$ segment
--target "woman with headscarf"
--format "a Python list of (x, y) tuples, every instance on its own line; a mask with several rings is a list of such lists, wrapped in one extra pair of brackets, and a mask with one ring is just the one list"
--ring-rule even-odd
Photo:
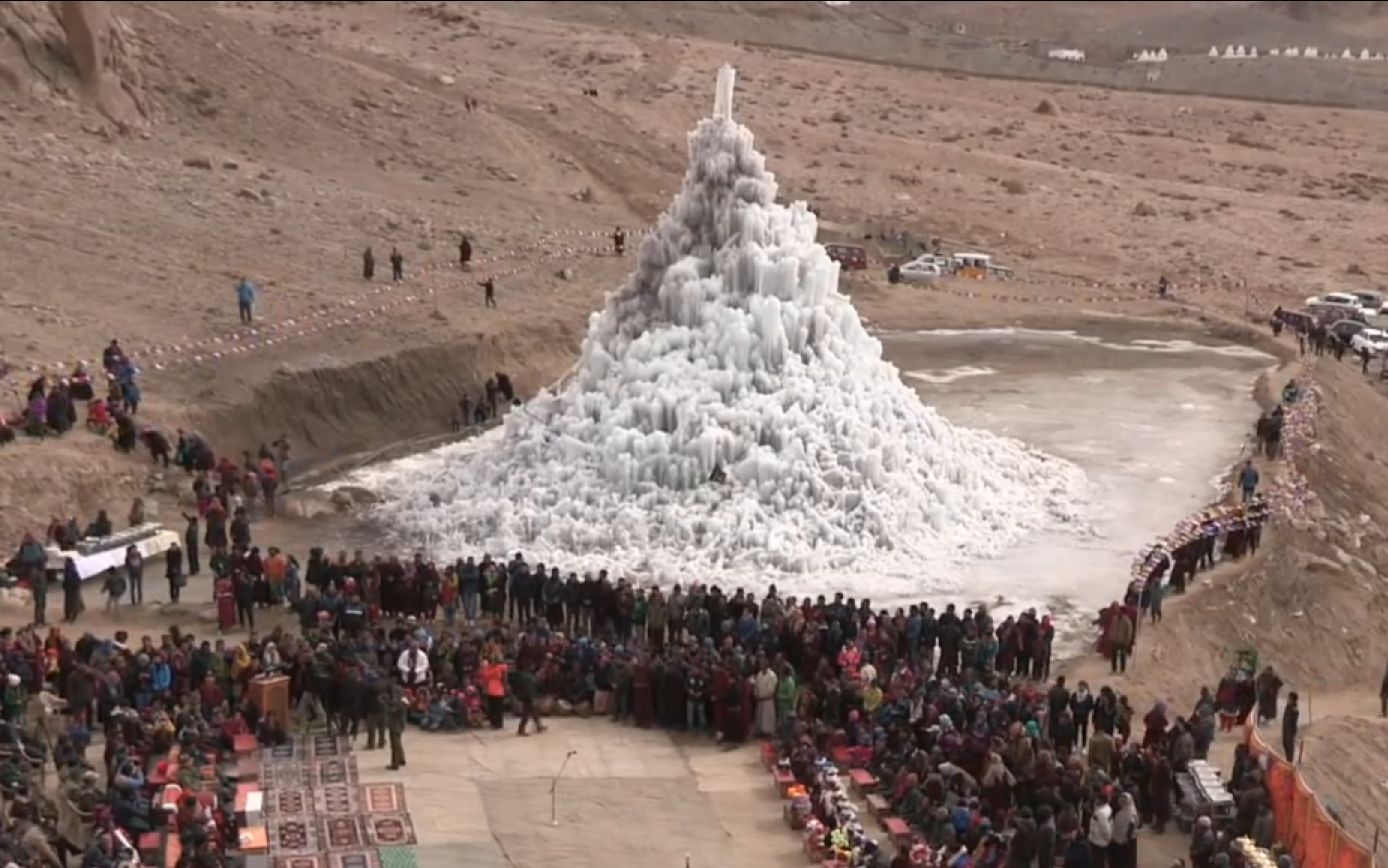
[(73, 623), (84, 609), (81, 591), (82, 585), (82, 578), (74, 560), (69, 557), (64, 559), (63, 578), (64, 606), (64, 620), (69, 623)]
[(1111, 830), (1112, 834), (1107, 863), (1112, 868), (1137, 868), (1137, 832), (1139, 820), (1132, 796), (1124, 791), (1118, 798), (1118, 810), (1113, 814)]

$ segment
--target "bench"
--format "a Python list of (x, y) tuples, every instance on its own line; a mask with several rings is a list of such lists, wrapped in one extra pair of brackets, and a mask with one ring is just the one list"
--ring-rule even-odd
[(847, 770), (851, 765), (852, 756), (850, 748), (846, 745), (840, 745), (830, 749), (830, 758), (832, 762), (842, 770)]
[(247, 733), (242, 733), (233, 737), (233, 752), (239, 757), (251, 755), (257, 752), (259, 745), (254, 735)]
[(894, 845), (899, 849), (909, 849), (913, 842), (915, 836), (907, 823), (900, 818), (888, 816), (882, 820), (882, 825)]
[(848, 773), (852, 786), (860, 795), (864, 796), (877, 792), (878, 780), (869, 772), (861, 768), (853, 768)]
[(159, 831), (149, 831), (139, 835), (137, 841), (137, 850), (143, 863), (152, 864), (157, 861), (163, 844), (162, 836)]

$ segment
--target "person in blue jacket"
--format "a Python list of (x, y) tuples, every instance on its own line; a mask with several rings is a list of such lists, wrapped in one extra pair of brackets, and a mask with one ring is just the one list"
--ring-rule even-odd
[(236, 287), (236, 291), (240, 321), (244, 324), (250, 324), (253, 320), (253, 307), (256, 295), (256, 289), (246, 277), (242, 277)]

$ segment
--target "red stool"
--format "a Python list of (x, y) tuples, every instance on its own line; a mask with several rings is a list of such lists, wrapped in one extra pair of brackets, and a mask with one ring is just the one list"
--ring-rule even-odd
[(908, 849), (913, 842), (914, 836), (906, 822), (898, 817), (886, 817), (882, 822), (883, 827), (893, 844), (899, 849)]
[(854, 768), (849, 771), (849, 776), (852, 786), (860, 795), (864, 796), (876, 792), (878, 784), (877, 779), (869, 772), (864, 769), (858, 768)]
[(769, 770), (775, 765), (778, 758), (778, 751), (776, 745), (772, 742), (761, 742), (761, 758), (765, 767)]

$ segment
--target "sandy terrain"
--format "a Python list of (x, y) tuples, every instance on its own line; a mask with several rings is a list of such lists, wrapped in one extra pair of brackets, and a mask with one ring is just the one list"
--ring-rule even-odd
[[(1377, 107), (1388, 88), (1368, 66), (1249, 67), (1182, 58), (1151, 88), (1114, 60), (1152, 40), (1197, 53), (1213, 42), (1373, 40), (1384, 20), (1331, 4), (1123, 4), (1123, 13), (1067, 2), (1027, 18), (1019, 4), (857, 4), (835, 13), (809, 4), (664, 4), (657, 19), (636, 4), (274, 3), (115, 3), (94, 44), (69, 45), (46, 3), (0, 3), (0, 250), (7, 272), (0, 298), (0, 357), (13, 371), (0, 384), (7, 405), (39, 371), (61, 373), (117, 336), (144, 369), (146, 424), (197, 427), (230, 452), (288, 433), (302, 467), (445, 430), (456, 398), (503, 368), (526, 394), (564, 373), (591, 312), (630, 266), (605, 250), (611, 227), (649, 224), (681, 179), (684, 133), (710, 107), (713, 71), (725, 61), (740, 68), (737, 114), (756, 131), (787, 196), (807, 199), (821, 212), (825, 238), (868, 241), (873, 267), (844, 281), (864, 315), (880, 328), (1010, 325), (1083, 329), (1134, 316), (1180, 337), (1205, 332), (1279, 349), (1246, 317), (1327, 289), (1376, 287), (1388, 267), (1381, 210), (1388, 198), (1388, 156), (1378, 112), (1288, 102)], [(1171, 606), (1164, 627), (1145, 636), (1126, 682), (1135, 697), (1171, 696), (1186, 706), (1194, 683), (1216, 679), (1235, 647), (1251, 642), (1303, 693), (1337, 698), (1309, 729), (1308, 771), (1360, 836), (1388, 812), (1382, 774), (1357, 762), (1385, 738), (1372, 701), (1388, 650), (1381, 627), (1388, 580), (1388, 467), (1378, 441), (1388, 422), (1383, 390), (1347, 365), (1318, 365), (1325, 408), (1305, 471), (1318, 498), (1300, 522), (1276, 528), (1260, 558)], [(147, 466), (80, 434), (0, 450), (0, 539), (43, 524), (50, 515), (124, 506), (152, 485)], [(930, 290), (886, 284), (881, 263), (894, 251), (876, 236), (898, 231), (992, 252), (1018, 272), (1011, 283), (950, 282)], [(1112, 59), (1084, 70), (1035, 60), (1034, 48), (1076, 35)], [(255, 329), (237, 326), (232, 285), (243, 274), (263, 286)], [(392, 244), (405, 254), (409, 279), (396, 288), (382, 282)], [(459, 233), (473, 236), (479, 258), (470, 274), (455, 267)], [(499, 276), (500, 309), (483, 310), (477, 280)], [(1163, 272), (1177, 284), (1177, 303), (1156, 303), (1149, 289)], [(361, 280), (360, 251), (371, 244), (378, 259), (376, 282)]]

